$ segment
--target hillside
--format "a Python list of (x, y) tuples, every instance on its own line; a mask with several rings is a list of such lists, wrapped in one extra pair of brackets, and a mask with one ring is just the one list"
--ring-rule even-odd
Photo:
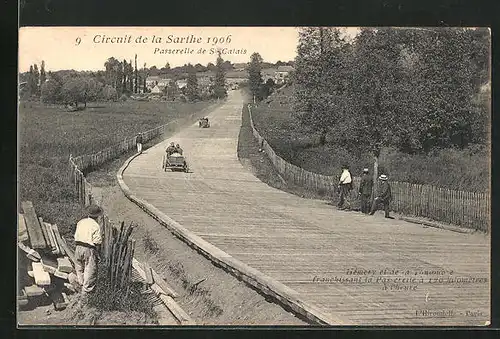
[[(274, 93), (267, 99), (259, 104), (252, 112), (255, 125), (261, 134), (266, 139), (279, 155), (291, 163), (313, 172), (328, 175), (340, 175), (342, 162), (349, 164), (352, 173), (357, 176), (361, 174), (364, 167), (373, 168), (372, 157), (369, 153), (353, 154), (340, 145), (333, 144), (331, 135), (327, 136), (327, 143), (321, 147), (318, 143), (319, 137), (300, 126), (293, 113), (292, 105), (293, 85), (289, 85)], [(394, 149), (384, 148), (381, 153), (379, 168), (390, 176), (391, 180), (423, 184), (429, 184), (454, 189), (483, 192), (488, 190), (490, 181), (489, 160), (489, 150), (486, 146), (473, 145), (463, 150), (453, 149), (445, 149), (437, 150), (428, 155), (422, 154), (406, 154)]]

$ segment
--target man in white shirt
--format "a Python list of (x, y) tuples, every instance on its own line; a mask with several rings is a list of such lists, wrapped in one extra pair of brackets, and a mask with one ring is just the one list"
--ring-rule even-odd
[(345, 203), (347, 205), (347, 209), (350, 209), (349, 194), (352, 188), (352, 178), (347, 165), (342, 166), (342, 172), (339, 183), (340, 195), (339, 203), (338, 204), (338, 208), (342, 209), (346, 209), (344, 206)]
[(75, 268), (79, 282), (82, 287), (82, 293), (88, 293), (94, 291), (97, 278), (98, 269), (97, 268), (99, 251), (102, 241), (100, 225), (97, 223), (97, 219), (103, 214), (103, 210), (98, 205), (92, 205), (88, 207), (87, 212), (88, 217), (81, 220), (77, 223), (74, 237), (76, 246), (75, 253)]

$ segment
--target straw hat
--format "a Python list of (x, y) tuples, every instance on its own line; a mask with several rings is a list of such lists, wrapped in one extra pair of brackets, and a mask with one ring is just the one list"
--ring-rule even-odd
[(380, 175), (379, 179), (381, 180), (385, 180), (384, 181), (388, 179), (389, 178), (385, 175), (383, 174), (381, 175)]
[(87, 213), (89, 217), (95, 218), (100, 216), (103, 214), (103, 210), (98, 205), (92, 204), (87, 209)]
[(363, 171), (364, 173), (368, 173), (369, 171), (369, 169), (368, 168), (364, 168)]

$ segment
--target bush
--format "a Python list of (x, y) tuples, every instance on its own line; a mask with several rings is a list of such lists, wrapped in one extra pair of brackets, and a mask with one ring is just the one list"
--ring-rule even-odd
[(128, 96), (126, 94), (122, 94), (120, 97), (120, 101), (127, 101), (128, 100)]
[(179, 96), (179, 100), (184, 103), (186, 103), (188, 101), (186, 95), (182, 94)]

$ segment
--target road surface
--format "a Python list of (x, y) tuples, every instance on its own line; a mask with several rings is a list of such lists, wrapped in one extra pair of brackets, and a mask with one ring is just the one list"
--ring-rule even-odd
[[(320, 200), (306, 199), (272, 188), (260, 181), (241, 165), (237, 156), (237, 140), (241, 122), (243, 94), (233, 90), (224, 104), (209, 115), (211, 128), (201, 130), (196, 123), (138, 156), (129, 164), (122, 177), (135, 196), (146, 201), (200, 237), (239, 260), (296, 291), (304, 302), (313, 305), (329, 316), (334, 323), (349, 325), (455, 325), (479, 326), (490, 320), (490, 241), (488, 236), (480, 234), (464, 234), (383, 218), (382, 211), (374, 216), (367, 216), (360, 213), (340, 211)], [(192, 173), (161, 171), (161, 158), (170, 141), (180, 143), (188, 160)]]

